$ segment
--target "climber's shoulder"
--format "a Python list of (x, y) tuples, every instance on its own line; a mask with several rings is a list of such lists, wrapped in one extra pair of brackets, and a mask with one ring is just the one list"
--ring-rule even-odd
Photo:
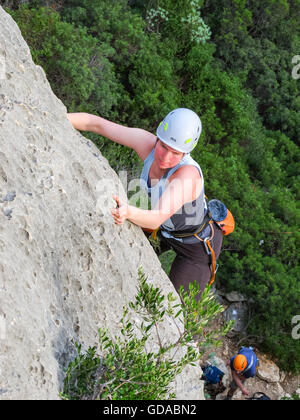
[(157, 137), (153, 134), (143, 129), (135, 128), (131, 128), (131, 132), (130, 139), (132, 149), (134, 149), (142, 161), (144, 161), (151, 152), (154, 147), (156, 143)]

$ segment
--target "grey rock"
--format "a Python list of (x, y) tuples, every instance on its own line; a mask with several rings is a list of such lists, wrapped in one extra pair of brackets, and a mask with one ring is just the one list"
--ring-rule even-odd
[(269, 383), (273, 383), (281, 381), (280, 380), (280, 371), (277, 365), (272, 361), (268, 359), (266, 355), (261, 354), (260, 353), (258, 357), (259, 359), (259, 365), (257, 369), (257, 376), (261, 379)]
[(16, 192), (14, 191), (12, 192), (10, 192), (6, 194), (6, 195), (1, 198), (0, 199), (0, 203), (9, 202), (13, 201), (14, 200), (16, 196)]
[[(136, 294), (138, 267), (142, 266), (148, 278), (166, 294), (175, 291), (141, 229), (129, 222), (120, 227), (114, 224), (109, 208), (114, 207), (113, 195), (118, 194), (124, 199), (126, 195), (117, 175), (96, 147), (73, 128), (67, 119), (65, 106), (53, 93), (42, 68), (33, 64), (29, 49), (13, 19), (0, 6), (0, 243), (0, 399), (58, 399), (64, 379), (64, 369), (74, 355), (74, 342), (82, 343), (84, 349), (98, 342), (98, 327), (107, 328), (112, 336), (119, 333), (122, 309)], [(177, 379), (172, 389), (180, 399), (204, 399), (200, 368), (189, 366)], [(160, 326), (160, 334), (166, 343), (175, 342), (179, 331), (170, 319)], [(152, 348), (158, 347), (155, 334), (152, 338)], [(13, 212), (6, 207), (12, 200)]]
[(3, 214), (8, 218), (9, 221), (12, 217), (12, 212), (13, 210), (9, 208), (4, 208), (3, 210)]
[(247, 315), (248, 309), (247, 305), (241, 302), (237, 302), (230, 305), (223, 314), (223, 316), (226, 322), (229, 322), (230, 320), (234, 320), (235, 322), (233, 329), (234, 332), (240, 332), (244, 331), (245, 327), (245, 323)]
[(225, 295), (226, 299), (230, 302), (242, 302), (247, 300), (243, 295), (235, 291), (228, 293)]

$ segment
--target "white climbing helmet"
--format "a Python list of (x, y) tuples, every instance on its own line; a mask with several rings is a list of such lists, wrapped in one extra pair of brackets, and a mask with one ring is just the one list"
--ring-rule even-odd
[(185, 153), (190, 153), (196, 146), (201, 133), (202, 127), (201, 121), (198, 115), (190, 109), (183, 108), (179, 108), (170, 112), (159, 125), (156, 132), (158, 138), (164, 143), (176, 150)]

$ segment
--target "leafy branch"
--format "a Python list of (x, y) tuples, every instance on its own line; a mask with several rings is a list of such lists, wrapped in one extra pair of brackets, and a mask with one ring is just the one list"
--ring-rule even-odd
[[(232, 322), (217, 331), (208, 329), (212, 320), (225, 309), (217, 303), (208, 286), (200, 297), (199, 288), (196, 283), (190, 284), (188, 292), (180, 291), (181, 302), (170, 292), (167, 297), (163, 295), (161, 290), (149, 283), (143, 271), (139, 268), (139, 280), (137, 294), (134, 301), (129, 303), (127, 308), (123, 308), (120, 335), (112, 338), (106, 329), (99, 328), (99, 347), (100, 357), (96, 351), (96, 347), (89, 348), (86, 353), (82, 353), (80, 345), (76, 345), (78, 356), (69, 365), (67, 369), (62, 398), (67, 399), (140, 399), (160, 399), (175, 398), (170, 387), (175, 378), (187, 364), (195, 365), (207, 347), (218, 345), (218, 338), (228, 333), (231, 328)], [(160, 326), (167, 318), (173, 322), (179, 335), (173, 342), (167, 342), (161, 337)], [(146, 345), (148, 340), (152, 341), (153, 337), (157, 337), (158, 351), (146, 351)], [(130, 310), (140, 316), (141, 324), (133, 323)]]

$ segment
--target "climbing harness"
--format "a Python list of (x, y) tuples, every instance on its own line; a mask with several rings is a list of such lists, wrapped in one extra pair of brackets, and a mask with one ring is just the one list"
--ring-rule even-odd
[[(214, 235), (214, 229), (213, 224), (214, 220), (212, 220), (209, 211), (204, 219), (204, 220), (200, 227), (197, 228), (196, 232), (192, 233), (193, 232), (187, 233), (177, 233), (172, 232), (171, 234), (176, 238), (182, 238), (194, 236), (201, 242), (202, 242), (208, 256), (209, 256), (210, 264), (211, 276), (209, 284), (210, 286), (214, 282), (216, 273), (218, 269), (218, 264), (216, 264), (215, 252), (212, 246), (212, 242)], [(202, 238), (198, 235), (208, 226), (210, 226), (210, 235), (204, 238)], [(155, 231), (155, 235), (158, 233)]]
[(216, 262), (215, 253), (211, 244), (212, 238), (213, 240), (214, 235), (213, 220), (209, 221), (209, 222), (211, 230), (211, 235), (208, 237), (202, 239), (202, 238), (197, 235), (199, 234), (194, 234), (195, 237), (204, 244), (204, 247), (209, 257), (210, 261), (211, 278), (210, 279), (209, 285), (213, 284), (217, 270), (218, 270), (218, 264), (216, 264)]
[[(161, 226), (155, 230), (152, 231), (144, 228), (145, 231), (152, 232), (151, 236), (155, 241), (157, 238), (157, 234), (160, 229), (168, 233), (175, 238), (185, 238), (195, 236), (201, 243), (202, 241), (206, 252), (209, 257), (211, 274), (209, 285), (213, 284), (219, 266), (216, 262), (215, 252), (212, 246), (212, 241), (214, 237), (214, 222), (222, 231), (223, 235), (227, 235), (233, 232), (235, 225), (234, 219), (231, 213), (227, 208), (224, 203), (219, 200), (215, 199), (208, 201), (205, 195), (208, 210), (200, 226), (198, 226), (193, 232), (173, 231), (169, 231), (161, 227)], [(210, 225), (210, 235), (206, 237), (202, 238), (199, 235)]]
[(157, 234), (160, 228), (159, 226), (158, 228), (152, 231), (151, 235), (154, 240), (158, 239), (157, 238)]

